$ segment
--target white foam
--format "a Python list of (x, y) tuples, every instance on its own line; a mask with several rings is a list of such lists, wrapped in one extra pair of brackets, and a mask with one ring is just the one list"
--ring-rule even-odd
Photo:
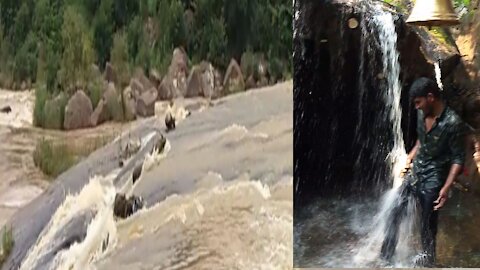
[(442, 90), (443, 92), (443, 85), (441, 79), (441, 71), (440, 66), (438, 62), (435, 62), (434, 65), (436, 81), (438, 86), (441, 92)]

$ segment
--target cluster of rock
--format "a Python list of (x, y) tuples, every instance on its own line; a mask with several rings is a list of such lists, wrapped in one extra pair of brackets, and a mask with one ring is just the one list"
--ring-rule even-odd
[(267, 67), (265, 61), (259, 61), (256, 72), (245, 79), (243, 71), (248, 69), (239, 65), (235, 59), (231, 60), (224, 75), (210, 63), (205, 61), (188, 69), (188, 58), (184, 50), (180, 48), (175, 48), (171, 62), (166, 74), (162, 77), (158, 71), (154, 69), (150, 70), (147, 78), (142, 69), (135, 70), (129, 83), (123, 90), (117, 89), (118, 78), (114, 67), (108, 62), (103, 75), (104, 81), (104, 88), (102, 97), (95, 108), (83, 89), (78, 89), (69, 99), (65, 109), (63, 126), (65, 130), (93, 127), (110, 120), (115, 120), (115, 113), (111, 111), (119, 111), (123, 120), (131, 121), (139, 117), (148, 117), (154, 115), (155, 102), (171, 100), (181, 97), (189, 98), (196, 97), (203, 97), (207, 99), (214, 99), (251, 88), (265, 86), (269, 84), (267, 77)]

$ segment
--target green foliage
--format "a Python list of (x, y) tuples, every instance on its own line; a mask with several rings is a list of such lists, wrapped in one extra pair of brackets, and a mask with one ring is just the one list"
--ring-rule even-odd
[(93, 107), (93, 109), (95, 109), (103, 95), (103, 83), (102, 78), (95, 78), (91, 84), (89, 86), (87, 91), (87, 95), (88, 95)]
[(10, 56), (11, 46), (11, 44), (8, 38), (5, 38), (3, 26), (1, 24), (0, 26), (0, 71), (2, 76), (1, 81), (1, 87), (8, 88), (10, 88), (13, 81), (13, 61)]
[[(231, 58), (240, 61), (241, 55), (247, 51), (262, 53), (269, 64), (269, 73), (282, 77), (292, 73), (291, 57), (292, 53), (292, 3), (284, 0), (239, 0), (235, 1), (219, 0), (20, 0), (0, 0), (0, 76), (7, 86), (13, 79), (17, 85), (24, 80), (30, 80), (39, 85), (44, 85), (48, 95), (54, 96), (60, 92), (68, 92), (76, 86), (85, 87), (91, 79), (87, 70), (95, 62), (102, 71), (107, 61), (113, 62), (120, 79), (121, 89), (126, 83), (129, 71), (136, 67), (142, 67), (146, 73), (152, 68), (158, 69), (163, 76), (167, 71), (175, 47), (183, 47), (194, 64), (204, 60), (210, 61), (215, 67), (225, 70)], [(455, 0), (456, 6), (470, 6), (470, 0)], [(95, 101), (97, 92), (93, 91), (91, 96)]]
[(72, 142), (73, 141), (52, 140), (48, 140), (44, 138), (38, 140), (33, 155), (34, 165), (41, 169), (43, 173), (51, 177), (52, 180), (88, 156), (94, 151), (106, 145), (112, 139), (111, 135), (107, 136), (102, 135), (98, 137), (86, 138)]
[(170, 63), (170, 58), (175, 47), (187, 47), (187, 31), (184, 19), (184, 9), (182, 3), (178, 0), (148, 0), (146, 11), (152, 18), (151, 22), (147, 24), (143, 31), (141, 39), (143, 44), (139, 48), (138, 54), (135, 63), (138, 66), (142, 66), (145, 72), (149, 71), (151, 67), (157, 68), (160, 72), (165, 73)]
[(470, 2), (472, 1), (468, 0), (454, 0), (453, 3), (455, 9), (464, 7), (466, 8), (470, 7)]
[(65, 110), (68, 100), (67, 96), (63, 93), (61, 93), (53, 99), (47, 100), (44, 106), (44, 123), (43, 127), (49, 129), (62, 129), (64, 120)]
[(55, 51), (52, 47), (47, 45), (46, 54), (46, 60), (47, 58), (45, 74), (46, 73), (45, 77), (47, 90), (51, 93), (55, 93), (57, 90), (57, 84), (58, 80), (57, 76), (60, 66), (60, 52)]
[(43, 84), (44, 86), (46, 83), (46, 70), (47, 68), (46, 63), (47, 61), (45, 53), (45, 49), (42, 44), (39, 44), (38, 50), (37, 69), (35, 79), (36, 77), (36, 83), (38, 86)]
[(110, 55), (111, 62), (114, 67), (116, 71), (117, 77), (118, 82), (116, 82), (122, 90), (129, 82), (129, 72), (128, 57), (127, 38), (125, 32), (116, 32), (114, 38), (113, 43), (113, 47), (111, 51), (111, 57)]
[(35, 102), (33, 116), (33, 122), (35, 126), (51, 129), (63, 129), (63, 124), (65, 112), (65, 108), (69, 99), (65, 93), (60, 93), (55, 97), (47, 92), (45, 85), (41, 85), (35, 89)]
[(34, 33), (30, 32), (27, 37), (25, 41), (18, 51), (15, 57), (14, 64), (14, 77), (15, 81), (22, 81), (26, 80), (30, 78), (35, 78), (36, 76), (37, 66), (38, 50), (36, 41), (37, 39)]
[(0, 250), (0, 267), (1, 267), (10, 254), (13, 248), (14, 244), (13, 232), (12, 228), (7, 228), (5, 225), (2, 230), (2, 236)]
[(97, 55), (98, 54), (97, 63), (100, 67), (104, 67), (105, 63), (109, 60), (111, 45), (112, 47), (113, 35), (113, 30), (114, 24), (112, 10), (113, 4), (112, 0), (103, 0), (101, 3), (99, 8), (96, 13), (93, 23), (94, 43)]
[(127, 48), (129, 59), (130, 62), (134, 62), (136, 58), (140, 48), (140, 44), (142, 43), (143, 39), (143, 26), (141, 18), (138, 16), (134, 18), (133, 18), (127, 28)]
[(94, 61), (94, 52), (92, 46), (92, 39), (89, 33), (86, 25), (83, 19), (76, 11), (73, 7), (70, 6), (65, 9), (62, 33), (62, 40), (64, 48), (61, 60), (60, 68), (58, 76), (63, 88), (70, 92), (74, 90), (77, 83), (80, 83), (80, 87), (85, 88), (86, 85), (90, 78), (90, 68)]
[(203, 58), (213, 63), (217, 66), (222, 68), (226, 68), (229, 60), (225, 57), (227, 48), (227, 41), (225, 25), (222, 17), (218, 18), (211, 18), (205, 26), (202, 39), (204, 39), (199, 47), (199, 51)]
[(429, 31), (436, 39), (445, 44), (447, 44), (447, 35), (443, 29), (439, 27), (434, 27), (431, 29), (429, 29)]
[(44, 173), (49, 176), (55, 177), (59, 175), (66, 170), (71, 167), (77, 162), (72, 152), (68, 148), (66, 144), (56, 144), (52, 141), (47, 140), (43, 138), (38, 141), (33, 154), (33, 158), (35, 166), (39, 167), (42, 171)]
[(15, 0), (1, 0), (0, 3), (0, 13), (1, 23), (4, 27), (6, 36), (8, 36), (11, 34), (15, 21), (16, 15), (21, 4), (21, 1)]
[(259, 61), (259, 56), (249, 51), (247, 51), (242, 55), (240, 64), (244, 77), (247, 78), (252, 75), (255, 80), (259, 80), (258, 67)]
[(251, 39), (254, 39), (256, 34), (253, 30), (253, 23), (252, 16), (258, 8), (259, 4), (257, 0), (239, 0), (235, 1), (224, 1), (224, 14), (226, 25), (226, 31), (228, 39), (228, 46), (233, 56), (237, 59), (239, 59), (242, 53), (247, 49), (247, 45), (250, 44)]
[[(83, 4), (85, 12), (85, 18), (87, 22), (88, 22), (92, 21), (97, 10), (100, 6), (102, 2), (101, 0), (81, 0), (83, 1), (79, 1)], [(113, 6), (110, 7), (113, 8)]]
[(21, 47), (22, 44), (25, 40), (30, 30), (31, 26), (31, 22), (32, 14), (30, 14), (30, 12), (26, 2), (24, 2), (18, 11), (14, 20), (15, 26), (13, 30), (13, 39), (12, 37), (14, 51)]
[(35, 101), (33, 115), (33, 122), (35, 126), (39, 127), (43, 127), (45, 122), (44, 115), (44, 107), (47, 100), (49, 96), (47, 91), (45, 85), (44, 85), (37, 87), (35, 91)]
[(53, 93), (57, 91), (57, 74), (60, 67), (60, 61), (63, 48), (61, 32), (63, 21), (63, 6), (61, 0), (38, 0), (35, 2), (34, 21), (33, 26), (39, 40), (40, 47), (40, 51), (39, 57), (42, 57), (42, 61), (39, 66), (43, 66), (44, 70), (38, 74), (40, 74), (41, 83), (45, 83), (47, 88), (50, 93)]
[(134, 0), (115, 0), (114, 3), (113, 10), (113, 14), (115, 25), (115, 29), (119, 29), (127, 25), (135, 16), (139, 14), (139, 2), (143, 2), (143, 0), (142, 1)]

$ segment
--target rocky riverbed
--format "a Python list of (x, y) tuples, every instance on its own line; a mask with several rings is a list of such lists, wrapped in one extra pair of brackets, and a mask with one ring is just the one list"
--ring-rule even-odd
[[(223, 98), (206, 107), (201, 106), (172, 131), (165, 134), (162, 115), (135, 121), (130, 126), (119, 128), (123, 135), (67, 172), (46, 188), (45, 192), (14, 214), (10, 220), (16, 244), (3, 269), (17, 268), (30, 269), (38, 266), (34, 258), (39, 254), (47, 254), (52, 251), (52, 243), (56, 243), (55, 232), (64, 230), (69, 215), (80, 217), (86, 212), (94, 213), (92, 218), (85, 218), (84, 237), (48, 257), (44, 263), (54, 269), (90, 269), (151, 269), (158, 267), (165, 269), (213, 269), (217, 268), (240, 269), (290, 269), (292, 265), (292, 176), (293, 172), (292, 137), (293, 124), (292, 111), (292, 81), (269, 87), (253, 90)], [(119, 172), (115, 153), (116, 145), (126, 138), (138, 137), (146, 139), (153, 130), (159, 130), (167, 139), (167, 152), (145, 157), (144, 170), (135, 185), (128, 187), (112, 184), (112, 180)], [(119, 191), (144, 197), (146, 207), (127, 219), (115, 219), (112, 214), (111, 194)], [(74, 228), (66, 234), (78, 233), (79, 228)]]

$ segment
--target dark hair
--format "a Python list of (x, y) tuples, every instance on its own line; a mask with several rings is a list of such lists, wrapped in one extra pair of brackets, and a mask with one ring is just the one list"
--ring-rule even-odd
[(437, 83), (430, 79), (425, 77), (421, 77), (421, 78), (416, 79), (413, 83), (410, 88), (409, 93), (411, 99), (418, 97), (426, 97), (430, 93), (436, 98), (440, 97), (440, 91), (438, 87)]

